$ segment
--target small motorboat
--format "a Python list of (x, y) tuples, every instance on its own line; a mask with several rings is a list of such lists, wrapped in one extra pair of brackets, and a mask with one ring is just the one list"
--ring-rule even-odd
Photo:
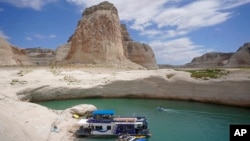
[(117, 141), (135, 141), (136, 137), (135, 136), (131, 136), (128, 134), (124, 134), (120, 136), (119, 136)]
[(146, 141), (145, 136), (132, 136), (128, 134), (124, 134), (120, 136), (119, 137), (117, 141)]
[(156, 108), (158, 111), (162, 111), (166, 112), (171, 110), (172, 109), (168, 109), (161, 106), (160, 106)]

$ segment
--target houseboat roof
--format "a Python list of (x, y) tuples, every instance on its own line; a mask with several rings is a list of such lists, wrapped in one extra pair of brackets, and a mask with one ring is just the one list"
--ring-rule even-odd
[(114, 115), (115, 113), (115, 111), (113, 110), (95, 110), (94, 112), (93, 110), (93, 115)]

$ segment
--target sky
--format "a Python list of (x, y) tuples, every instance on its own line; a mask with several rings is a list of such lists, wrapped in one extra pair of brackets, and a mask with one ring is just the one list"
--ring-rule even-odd
[[(193, 58), (209, 52), (234, 52), (245, 43), (250, 41), (250, 0), (142, 0), (138, 1), (132, 0), (107, 0), (116, 6), (118, 10), (121, 23), (126, 24), (131, 37), (136, 41), (149, 44), (153, 49), (158, 64), (181, 65), (190, 62)], [(13, 45), (22, 48), (26, 48), (39, 47), (55, 49), (59, 46), (66, 43), (69, 37), (73, 34), (77, 24), (85, 8), (102, 2), (102, 0), (0, 0), (0, 37), (7, 39)]]

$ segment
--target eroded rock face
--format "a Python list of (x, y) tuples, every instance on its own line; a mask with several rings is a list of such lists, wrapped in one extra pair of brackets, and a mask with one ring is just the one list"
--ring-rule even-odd
[(121, 24), (121, 30), (123, 38), (124, 43), (125, 42), (129, 41), (133, 41), (133, 39), (131, 38), (129, 33), (125, 24)]
[(233, 54), (234, 53), (225, 53), (214, 52), (210, 53), (207, 53), (199, 57), (194, 58), (191, 62), (192, 63), (190, 63), (185, 66), (192, 67), (220, 67), (224, 66), (228, 63), (229, 59)]
[(65, 60), (70, 50), (71, 44), (70, 38), (68, 42), (68, 43), (62, 45), (57, 48), (55, 52), (55, 57), (53, 61), (55, 61), (52, 63), (57, 64), (59, 63), (60, 64), (62, 60)]
[(122, 24), (121, 26), (122, 30), (123, 40), (123, 44), (125, 51), (126, 57), (133, 62), (142, 66), (149, 69), (157, 69), (158, 67), (157, 63), (156, 62), (154, 53), (152, 49), (149, 45), (137, 42), (132, 40), (132, 39), (130, 36), (128, 31), (127, 30), (126, 25)]
[[(119, 18), (117, 10), (114, 5), (106, 1), (96, 5), (88, 8), (83, 12), (81, 20), (79, 21), (76, 29), (73, 35), (68, 40), (67, 44), (61, 46), (56, 50), (56, 54), (54, 62), (56, 64), (96, 64), (110, 64), (113, 66), (124, 66), (128, 67), (137, 68), (142, 66), (147, 68), (152, 69), (158, 68), (154, 56), (152, 49), (147, 45), (143, 44), (133, 41), (128, 32), (125, 25), (120, 24)], [(128, 44), (129, 46), (129, 53), (128, 50)]]
[(127, 55), (128, 59), (129, 59), (134, 62), (146, 68), (151, 69), (157, 69), (158, 67), (157, 63), (156, 62), (154, 54), (151, 47), (149, 45), (137, 42), (131, 41), (127, 42), (126, 41), (125, 46), (127, 51)]
[(229, 67), (241, 67), (250, 66), (250, 43), (245, 43), (244, 45), (237, 50), (229, 60), (229, 63), (226, 65)]
[(185, 66), (190, 67), (249, 67), (250, 65), (250, 43), (246, 43), (241, 47), (234, 53), (223, 53), (217, 52), (207, 53), (199, 57), (194, 58), (191, 62), (191, 63), (186, 64)]
[(98, 5), (87, 8), (84, 12), (81, 20), (79, 21), (76, 29), (70, 40), (71, 40), (71, 44), (69, 53), (66, 58), (67, 62), (74, 63), (88, 63), (92, 64), (109, 63), (122, 61), (126, 60), (123, 47), (120, 23), (117, 10), (114, 5), (108, 2), (103, 2)]
[(1, 38), (0, 39), (0, 66), (10, 66), (15, 65), (13, 66), (20, 65), (31, 65), (32, 63), (26, 53), (25, 50), (17, 48), (8, 43), (5, 39)]

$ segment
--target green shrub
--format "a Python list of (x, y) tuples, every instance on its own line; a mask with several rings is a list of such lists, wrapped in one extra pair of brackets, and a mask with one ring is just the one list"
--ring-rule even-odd
[(224, 70), (216, 69), (207, 69), (203, 70), (193, 70), (187, 71), (191, 73), (191, 77), (198, 78), (202, 79), (207, 80), (210, 78), (211, 78), (215, 79), (227, 74), (228, 74), (228, 72)]

